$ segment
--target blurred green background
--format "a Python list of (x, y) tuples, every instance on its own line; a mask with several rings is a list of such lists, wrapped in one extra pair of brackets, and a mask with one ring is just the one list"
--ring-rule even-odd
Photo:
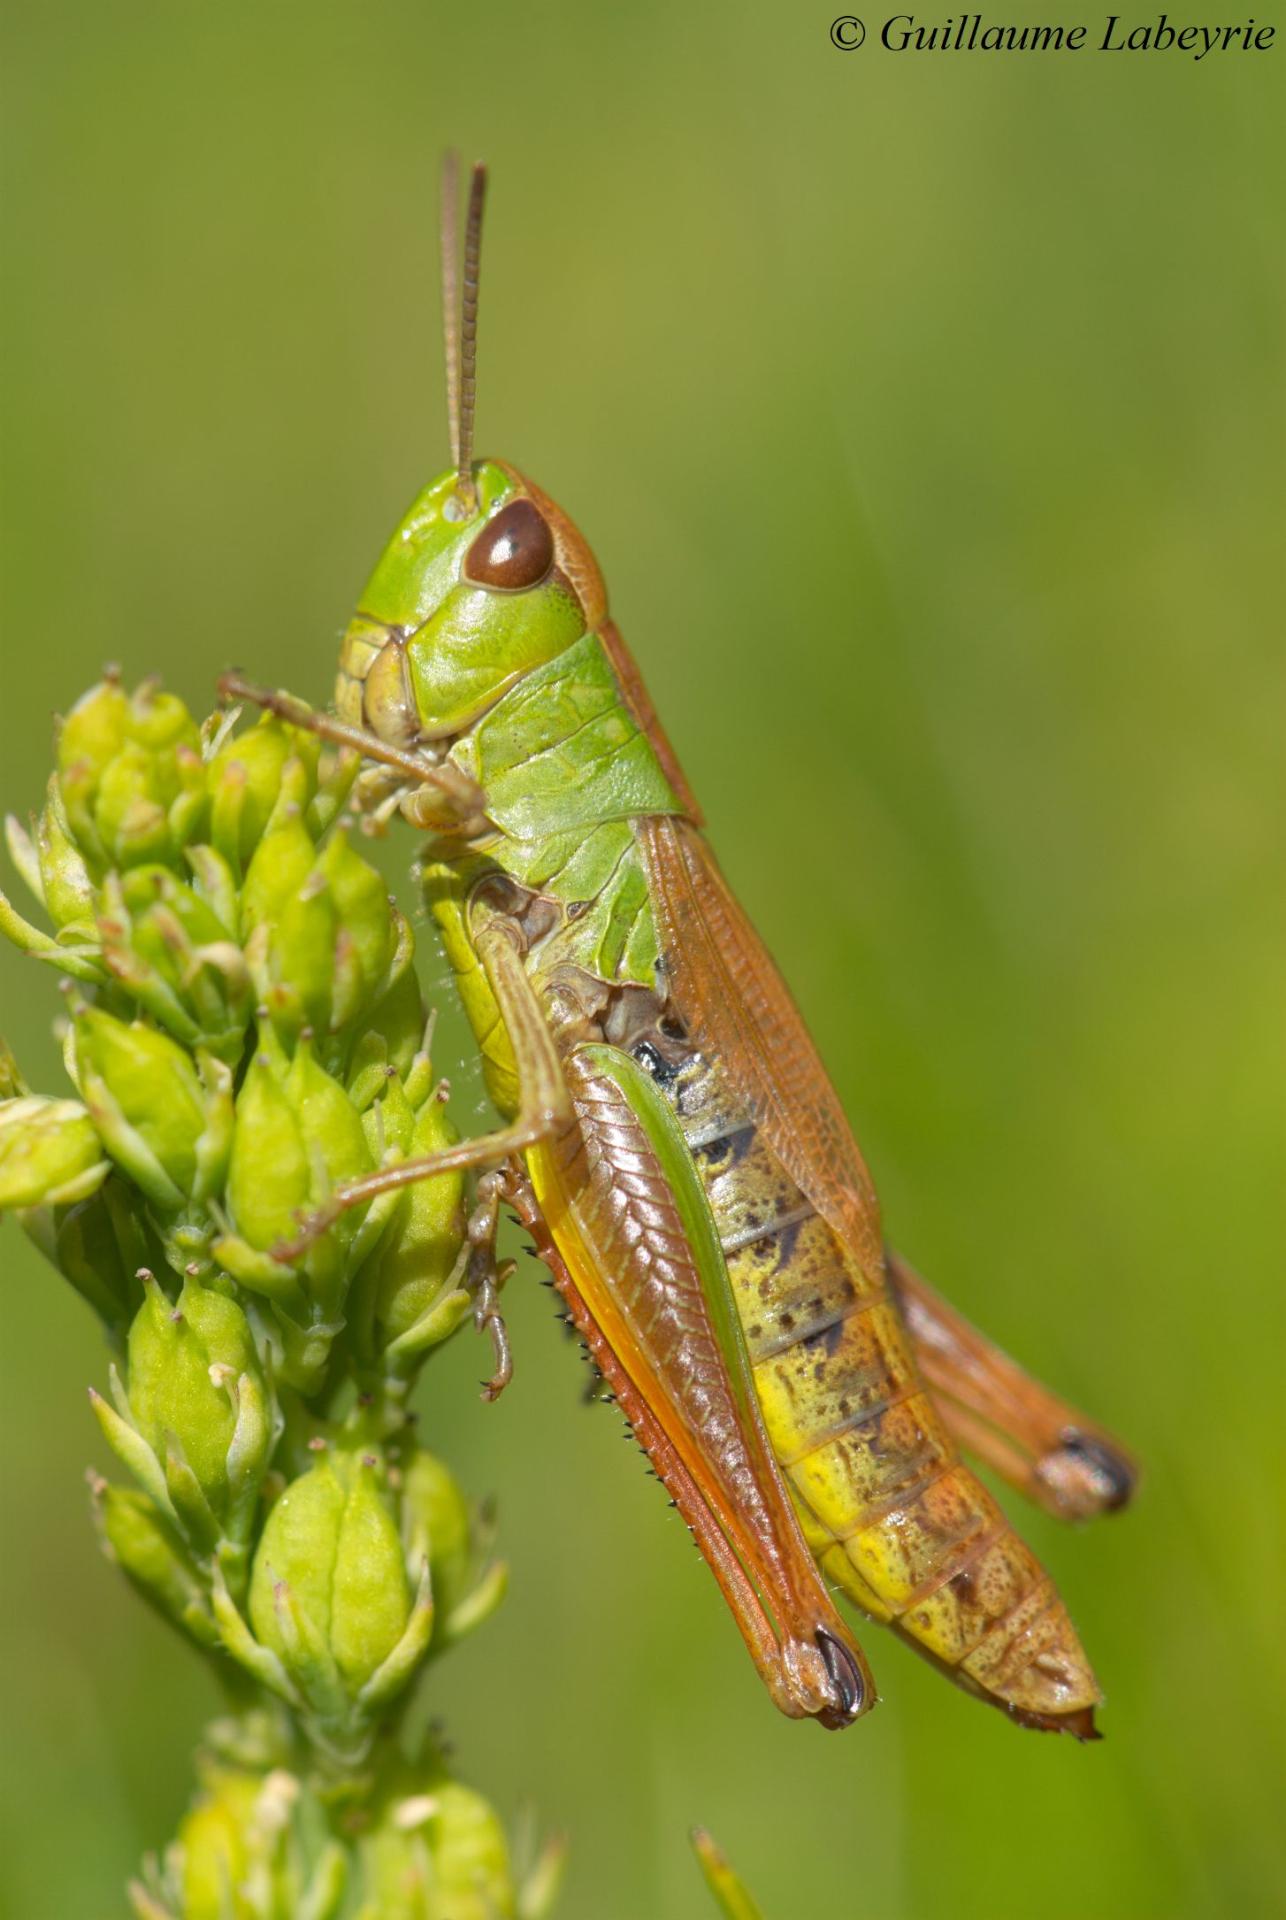
[[(434, 233), (437, 153), (451, 139), (493, 164), (481, 335), (480, 444), (527, 467), (583, 524), (739, 888), (795, 984), (865, 1145), (898, 1243), (993, 1334), (1135, 1443), (1148, 1468), (1137, 1511), (1076, 1536), (1025, 1513), (1024, 1530), (1058, 1575), (1110, 1697), (1098, 1748), (1022, 1734), (869, 1629), (885, 1704), (844, 1740), (777, 1718), (681, 1528), (609, 1412), (580, 1405), (583, 1376), (528, 1262), (509, 1291), (518, 1378), (494, 1410), (475, 1395), (485, 1355), (464, 1338), (429, 1371), (426, 1430), (473, 1491), (496, 1493), (514, 1588), (505, 1610), (432, 1681), (464, 1778), (574, 1835), (565, 1920), (687, 1920), (708, 1914), (684, 1831), (708, 1823), (776, 1920), (1261, 1915), (1281, 1911), (1282, 1567), (1272, 1488), (1281, 1464), (1279, 849), (1281, 402), (1280, 78), (1286, 51), (1223, 58), (838, 54), (825, 9), (752, 5), (249, 5), (63, 5), (7, 11), (3, 220), (3, 797), (23, 810), (41, 794), (50, 722), (107, 659), (164, 675), (200, 712), (227, 663), (324, 698), (345, 613), (409, 495), (445, 462)], [(105, 1364), (90, 1318), (8, 1227), (2, 1244), (0, 1910), (28, 1920), (100, 1920), (140, 1852), (170, 1833), (188, 1792), (190, 1743), (213, 1699), (191, 1656), (139, 1609), (95, 1549), (79, 1475), (96, 1446), (83, 1390)], [(56, 1085), (53, 977), (0, 954), (2, 1023), (38, 1083)]]

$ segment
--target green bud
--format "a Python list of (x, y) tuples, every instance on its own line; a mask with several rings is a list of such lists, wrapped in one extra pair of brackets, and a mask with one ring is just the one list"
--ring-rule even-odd
[(206, 1586), (169, 1520), (146, 1493), (99, 1483), (94, 1488), (100, 1529), (107, 1552), (116, 1560), (139, 1591), (158, 1611), (202, 1647), (214, 1647), (220, 1637), (211, 1613)]
[[(161, 1462), (169, 1456), (187, 1465), (212, 1516), (234, 1541), (244, 1542), (249, 1534), (257, 1493), (272, 1445), (272, 1421), (261, 1367), (246, 1315), (233, 1298), (189, 1274), (174, 1305), (153, 1280), (146, 1285), (146, 1297), (131, 1326), (128, 1344), (128, 1403), (133, 1425)], [(184, 1503), (171, 1474), (170, 1497), (181, 1512)]]
[(201, 1766), (202, 1791), (180, 1827), (170, 1876), (177, 1881), (175, 1907), (184, 1920), (335, 1920), (342, 1908), (348, 1877), (345, 1850), (329, 1836), (324, 1810), (301, 1779), (282, 1768), (263, 1773), (206, 1761)]
[(93, 883), (87, 866), (71, 837), (56, 777), (51, 777), (46, 804), (39, 818), (36, 841), (41, 900), (61, 933), (71, 929), (89, 935), (93, 926)]
[(494, 1810), (481, 1795), (457, 1782), (444, 1780), (431, 1791), (437, 1807), (429, 1820), (428, 1829), (438, 1883), (438, 1906), (432, 1920), (487, 1920), (488, 1912), (503, 1912), (510, 1883), (508, 1847), (504, 1830)]
[(372, 1827), (360, 1838), (362, 1901), (355, 1920), (512, 1920), (517, 1911), (506, 1838), (497, 1814), (481, 1796), (435, 1769), (422, 1773), (404, 1767), (380, 1794)]
[(354, 851), (345, 833), (336, 833), (319, 853), (297, 810), (266, 834), (251, 862), (242, 898), (242, 923), (247, 956), (262, 1001), (280, 1037), (291, 1044), (306, 1027), (320, 1040), (340, 1035), (389, 991), (396, 959), (401, 972), (409, 958), (411, 935), (390, 901), (381, 875)]
[(105, 670), (104, 678), (83, 694), (61, 722), (56, 735), (58, 770), (64, 773), (72, 766), (83, 762), (96, 777), (121, 747), (127, 736), (130, 702), (120, 683), (118, 670), (110, 666)]
[[(136, 867), (122, 876), (110, 872), (104, 881), (97, 925), (105, 967), (147, 1014), (190, 1050), (202, 1047), (231, 1065), (239, 1061), (255, 999), (249, 969), (230, 930), (198, 890), (158, 865)], [(201, 878), (223, 896), (219, 873), (210, 865), (219, 858), (206, 848), (201, 859)]]
[(402, 1533), (409, 1563), (426, 1557), (430, 1565), (435, 1606), (434, 1648), (440, 1650), (480, 1625), (499, 1605), (507, 1586), (507, 1570), (502, 1563), (487, 1560), (490, 1528), (480, 1524), (471, 1506), (445, 1465), (428, 1451), (417, 1448), (403, 1465), (400, 1493)]
[(249, 1617), (261, 1643), (276, 1652), (290, 1672), (296, 1654), (292, 1634), (283, 1630), (280, 1588), (287, 1585), (296, 1606), (329, 1650), (349, 1691), (355, 1695), (392, 1651), (405, 1629), (411, 1605), (403, 1554), (391, 1504), (380, 1483), (378, 1464), (339, 1450), (327, 1450), (310, 1470), (290, 1485), (271, 1509), (256, 1553), (249, 1602)]
[(417, 1448), (403, 1468), (401, 1492), (402, 1521), (408, 1554), (429, 1558), (437, 1606), (447, 1612), (458, 1602), (467, 1585), (471, 1556), (471, 1521), (469, 1507), (457, 1482), (443, 1463), (427, 1450)]
[(4, 894), (0, 892), (0, 932), (25, 954), (41, 959), (72, 977), (97, 985), (103, 977), (97, 956), (97, 936), (93, 921), (93, 889), (85, 864), (68, 837), (55, 779), (50, 784), (50, 797), (37, 828), (37, 844), (12, 815), (5, 820), (5, 837), (11, 859), (33, 895), (50, 912), (58, 927), (54, 936), (24, 918)]
[(321, 1737), (335, 1747), (365, 1743), (380, 1711), (404, 1688), (427, 1651), (433, 1615), (427, 1566), (418, 1568), (413, 1592), (379, 1454), (337, 1449), (324, 1452), (313, 1467), (288, 1487), (272, 1508), (256, 1548), (247, 1611), (260, 1649), (276, 1659), (303, 1700)]
[(355, 1004), (335, 1015), (336, 1026), (354, 1017), (358, 1010), (371, 1004), (383, 990), (397, 946), (402, 922), (390, 899), (386, 882), (376, 869), (355, 851), (346, 832), (336, 831), (326, 843), (317, 867), (325, 881), (339, 921), (338, 952), (342, 974), (351, 971), (347, 948), (351, 946), (352, 967), (357, 983)]
[(129, 1025), (100, 1010), (83, 1004), (74, 1009), (74, 1071), (82, 1094), (109, 1153), (159, 1210), (170, 1214), (219, 1190), (232, 1139), (232, 1097), (229, 1071), (207, 1056), (200, 1056), (205, 1075), (204, 1084), (188, 1053), (166, 1036), (136, 1021)]
[(211, 1769), (197, 1802), (183, 1820), (178, 1835), (182, 1920), (256, 1920), (255, 1911), (244, 1891), (250, 1872), (251, 1821), (263, 1778), (227, 1769)]
[(28, 1095), (0, 1101), (0, 1211), (74, 1203), (87, 1197), (102, 1183), (109, 1169), (102, 1142), (86, 1108), (79, 1101)]
[[(261, 1029), (259, 1049), (250, 1065), (237, 1098), (226, 1195), (236, 1238), (249, 1252), (266, 1255), (297, 1232), (300, 1218), (327, 1200), (336, 1186), (370, 1170), (372, 1162), (360, 1118), (342, 1086), (319, 1066), (307, 1041), (302, 1042), (289, 1062), (269, 1029)], [(309, 1250), (299, 1270), (309, 1296), (328, 1312), (339, 1310), (346, 1282), (348, 1249), (361, 1224), (361, 1209), (350, 1209)], [(221, 1241), (218, 1255), (245, 1284), (271, 1288), (271, 1277), (252, 1261), (239, 1260), (237, 1245)]]
[[(274, 716), (264, 715), (256, 726), (240, 736), (228, 739), (214, 755), (208, 766), (208, 782), (211, 798), (211, 841), (236, 872), (243, 872), (277, 810), (284, 785), (289, 787), (299, 805), (306, 805), (315, 792), (320, 743), (315, 737), (284, 726)], [(286, 769), (292, 760), (296, 764), (287, 780)]]
[(247, 946), (256, 929), (265, 928), (264, 942), (289, 902), (311, 874), (316, 857), (315, 843), (304, 824), (300, 807), (292, 805), (262, 837), (247, 870), (241, 891), (241, 934)]
[(116, 682), (108, 680), (87, 694), (66, 718), (58, 742), (59, 785), (69, 831), (93, 872), (155, 860), (176, 864), (184, 845), (196, 836), (207, 806), (199, 731), (183, 703), (147, 681), (128, 697)]
[[(470, 1298), (462, 1287), (465, 1219), (465, 1175), (449, 1171), (390, 1195), (386, 1225), (377, 1246), (358, 1271), (352, 1312), (355, 1342), (369, 1365), (383, 1352), (390, 1371), (406, 1379), (415, 1370), (426, 1351), (453, 1332), (470, 1310)], [(392, 1146), (405, 1158), (431, 1153), (452, 1144), (458, 1137), (442, 1102), (429, 1093), (413, 1113), (399, 1080), (386, 1083), (385, 1098), (365, 1116), (368, 1136), (377, 1157)]]
[(123, 868), (146, 861), (177, 859), (196, 825), (203, 799), (203, 769), (194, 745), (162, 757), (130, 742), (104, 772), (97, 798), (96, 822), (107, 856), (115, 866)]
[(351, 1074), (378, 1056), (382, 1063), (404, 1078), (409, 1074), (424, 1042), (427, 1012), (414, 966), (414, 947), (410, 929), (403, 920), (400, 927), (401, 941), (391, 966), (391, 985), (363, 1019), (361, 1037), (350, 1064)]

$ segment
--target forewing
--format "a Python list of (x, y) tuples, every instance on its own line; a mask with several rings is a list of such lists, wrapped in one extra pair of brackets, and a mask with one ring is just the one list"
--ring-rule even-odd
[[(785, 1712), (816, 1715), (829, 1725), (845, 1725), (875, 1698), (868, 1670), (818, 1576), (765, 1434), (713, 1218), (674, 1117), (634, 1059), (613, 1047), (594, 1044), (572, 1048), (562, 1061), (576, 1124), (526, 1154), (536, 1198), (581, 1301), (611, 1353), (607, 1375), (619, 1389), (618, 1367), (685, 1470), (681, 1487), (665, 1473), (663, 1456), (643, 1437), (683, 1510), (689, 1483), (757, 1592), (758, 1605), (720, 1576), (763, 1674)], [(690, 1504), (684, 1512), (717, 1573), (725, 1553)], [(775, 1648), (763, 1630), (764, 1619), (772, 1620)]]
[(653, 816), (639, 822), (638, 829), (652, 888), (666, 989), (695, 1042), (725, 1066), (793, 1181), (834, 1229), (874, 1281), (882, 1273), (882, 1244), (878, 1203), (869, 1174), (831, 1082), (778, 969), (729, 888), (703, 836), (683, 819)]

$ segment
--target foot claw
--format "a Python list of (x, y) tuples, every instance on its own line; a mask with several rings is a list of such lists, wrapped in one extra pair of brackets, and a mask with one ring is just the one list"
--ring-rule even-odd
[(479, 1303), (475, 1310), (474, 1319), (476, 1331), (490, 1334), (495, 1362), (494, 1372), (482, 1387), (482, 1397), (489, 1402), (494, 1402), (512, 1379), (513, 1371), (512, 1355), (505, 1320), (493, 1302)]

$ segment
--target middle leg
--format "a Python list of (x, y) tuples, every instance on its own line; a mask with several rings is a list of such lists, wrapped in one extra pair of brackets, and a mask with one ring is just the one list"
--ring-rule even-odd
[(519, 1090), (519, 1111), (511, 1121), (491, 1133), (458, 1142), (427, 1155), (394, 1162), (360, 1178), (340, 1184), (327, 1202), (301, 1221), (296, 1237), (272, 1249), (273, 1258), (290, 1266), (350, 1208), (447, 1171), (495, 1168), (571, 1123), (574, 1113), (544, 1013), (527, 977), (514, 938), (499, 918), (483, 924), (476, 936), (477, 949), (513, 1052)]

